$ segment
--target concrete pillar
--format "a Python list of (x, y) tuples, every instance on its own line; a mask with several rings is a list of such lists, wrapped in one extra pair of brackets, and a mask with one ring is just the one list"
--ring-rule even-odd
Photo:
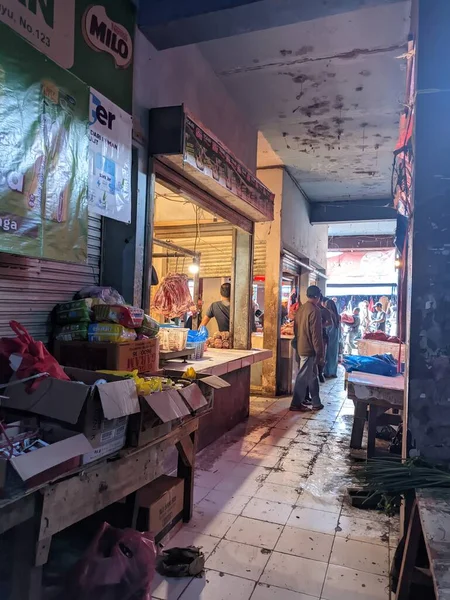
[(264, 395), (276, 395), (277, 391), (276, 378), (276, 370), (279, 348), (280, 324), (281, 315), (280, 292), (282, 271), (281, 266), (281, 216), (284, 168), (276, 168), (274, 169), (262, 170), (258, 172), (259, 179), (275, 194), (274, 213), (274, 221), (264, 225), (266, 237), (266, 258), (265, 291), (264, 332), (264, 348), (272, 351), (273, 355), (271, 359), (264, 361), (262, 369), (262, 390)]
[(450, 2), (446, 0), (417, 0), (417, 84), (415, 126), (414, 209), (410, 239), (409, 286), (409, 356), (406, 379), (407, 423), (414, 446), (425, 458), (450, 462), (450, 243), (450, 50), (448, 31), (450, 20)]

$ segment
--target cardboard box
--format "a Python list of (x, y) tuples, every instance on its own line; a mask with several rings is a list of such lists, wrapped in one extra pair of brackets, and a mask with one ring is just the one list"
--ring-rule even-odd
[[(9, 398), (2, 400), (1, 405), (18, 412), (40, 415), (42, 421), (48, 424), (47, 430), (55, 432), (59, 429), (62, 434), (70, 430), (83, 433), (91, 445), (91, 449), (83, 455), (83, 464), (118, 451), (125, 445), (127, 430), (128, 416), (139, 412), (140, 408), (134, 380), (77, 369), (65, 367), (65, 372), (73, 381), (63, 381), (51, 378), (43, 379), (35, 391), (30, 394), (26, 391), (26, 383), (9, 386), (4, 394)], [(108, 383), (96, 385), (98, 379), (104, 379)]]
[(179, 478), (163, 475), (137, 492), (137, 499), (139, 507), (138, 530), (151, 531), (155, 537), (156, 543), (159, 543), (163, 538), (167, 540), (168, 535), (175, 526), (182, 521), (183, 515), (184, 489), (184, 480)]
[[(16, 487), (17, 475), (26, 488), (37, 486), (56, 478), (78, 467), (81, 463), (82, 454), (92, 452), (92, 447), (85, 436), (69, 430), (64, 435), (60, 432), (56, 435), (50, 433), (40, 432), (41, 439), (51, 445), (10, 459), (0, 457), (0, 491), (11, 483), (11, 487)], [(10, 424), (14, 427), (8, 427), (8, 436), (13, 437), (27, 431), (35, 431), (38, 425), (37, 421), (32, 425), (25, 420)], [(0, 436), (0, 441), (4, 441), (4, 436)]]
[(83, 342), (61, 342), (55, 341), (53, 354), (60, 364), (93, 371), (102, 370), (129, 371), (137, 370), (141, 373), (156, 373), (159, 368), (159, 339), (151, 339), (117, 343)]
[[(195, 382), (180, 379), (179, 381), (184, 387), (180, 389), (171, 389), (139, 398), (141, 410), (139, 414), (130, 418), (129, 429), (129, 446), (141, 446), (151, 442), (168, 433), (185, 418), (192, 416), (199, 416), (213, 407), (214, 390), (225, 387), (230, 387), (229, 383), (216, 376), (200, 375)], [(166, 376), (175, 377), (174, 372), (165, 371)]]

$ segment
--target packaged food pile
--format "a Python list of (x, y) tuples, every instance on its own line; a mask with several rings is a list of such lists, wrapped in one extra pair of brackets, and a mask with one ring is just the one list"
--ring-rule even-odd
[(91, 286), (77, 293), (73, 301), (62, 303), (55, 307), (55, 316), (56, 326), (54, 332), (54, 338), (59, 341), (76, 341), (107, 342), (116, 343), (157, 337), (160, 325), (149, 316), (140, 308), (127, 305), (121, 295), (114, 288)]
[(208, 347), (218, 349), (232, 349), (232, 343), (231, 339), (230, 332), (216, 332), (213, 337), (208, 339), (206, 343)]
[(284, 324), (281, 327), (281, 335), (284, 336), (294, 336), (294, 323), (292, 322)]

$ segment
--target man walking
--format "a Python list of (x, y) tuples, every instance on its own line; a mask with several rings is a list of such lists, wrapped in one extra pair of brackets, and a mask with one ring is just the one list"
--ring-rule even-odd
[[(318, 287), (313, 285), (307, 289), (307, 301), (297, 311), (294, 323), (294, 330), (297, 343), (297, 350), (300, 361), (298, 374), (296, 380), (290, 410), (299, 411), (320, 410), (324, 408), (319, 396), (318, 365), (324, 365), (324, 350), (322, 334), (322, 316), (319, 306), (321, 298), (321, 291)], [(304, 404), (305, 392), (309, 386), (312, 403), (311, 409)]]

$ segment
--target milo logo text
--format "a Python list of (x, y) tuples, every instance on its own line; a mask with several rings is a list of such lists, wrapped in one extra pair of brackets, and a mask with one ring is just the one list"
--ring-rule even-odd
[(110, 19), (107, 15), (105, 7), (96, 5), (87, 9), (83, 18), (83, 34), (88, 44), (95, 50), (101, 52), (106, 52), (112, 55), (117, 67), (122, 68), (126, 68), (131, 64), (132, 58), (132, 40), (130, 34), (124, 27)]

